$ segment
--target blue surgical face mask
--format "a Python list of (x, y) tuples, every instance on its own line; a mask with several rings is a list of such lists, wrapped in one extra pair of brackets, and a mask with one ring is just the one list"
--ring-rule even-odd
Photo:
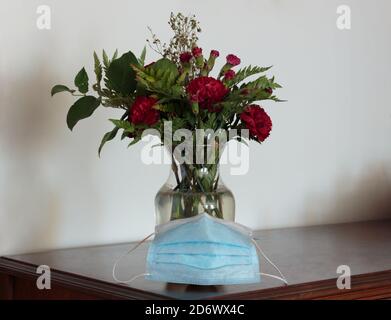
[[(134, 277), (128, 281), (119, 281), (115, 276), (115, 268), (122, 257), (116, 262), (113, 268), (113, 278), (119, 282), (128, 283), (143, 275), (149, 280), (165, 282), (201, 285), (215, 285), (246, 284), (260, 282), (260, 275), (267, 275), (287, 283), (284, 277), (277, 267), (267, 258), (253, 238), (251, 230), (239, 224), (212, 217), (205, 213), (191, 218), (175, 220), (155, 227), (155, 238), (151, 243), (148, 251), (146, 273)], [(257, 249), (264, 257), (280, 273), (281, 277), (260, 273)], [(148, 237), (131, 249), (128, 253), (137, 248)]]
[(203, 214), (191, 218), (178, 220), (156, 227), (155, 237), (149, 248), (147, 259), (147, 279), (166, 282), (205, 285), (240, 284), (255, 283), (260, 281), (259, 264), (256, 249), (251, 239), (251, 230), (237, 224), (214, 218), (207, 214)]

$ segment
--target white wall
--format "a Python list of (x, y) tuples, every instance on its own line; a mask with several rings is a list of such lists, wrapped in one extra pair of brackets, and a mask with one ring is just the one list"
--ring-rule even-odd
[[(145, 166), (140, 159), (140, 145), (128, 150), (124, 144), (117, 141), (106, 146), (101, 159), (97, 158), (97, 147), (102, 136), (111, 126), (106, 119), (114, 116), (110, 110), (101, 110), (91, 119), (80, 122), (72, 134), (66, 127), (65, 119), (67, 110), (73, 99), (64, 94), (51, 98), (48, 92), (54, 83), (72, 83), (73, 77), (83, 64), (92, 72), (92, 51), (104, 48), (112, 53), (116, 47), (122, 52), (129, 49), (140, 52), (148, 35), (146, 26), (150, 25), (163, 38), (170, 36), (166, 22), (171, 11), (196, 14), (204, 29), (200, 44), (205, 50), (218, 49), (224, 54), (234, 53), (241, 57), (244, 64), (274, 65), (273, 72), (284, 86), (279, 95), (290, 101), (284, 104), (264, 103), (275, 123), (271, 139), (262, 146), (251, 145), (251, 169), (247, 176), (229, 176), (226, 167), (223, 172), (226, 184), (235, 192), (237, 203), (237, 221), (253, 228), (271, 228), (329, 223), (390, 217), (391, 199), (391, 114), (389, 89), (391, 84), (390, 1), (348, 0), (293, 0), (136, 1), (115, 0), (107, 1), (2, 0), (0, 8), (1, 51), (0, 106), (0, 254), (34, 251), (54, 248), (120, 242), (138, 239), (151, 232), (154, 226), (154, 195), (166, 178), (169, 170), (167, 166)], [(341, 31), (336, 28), (336, 7), (341, 4), (352, 5), (352, 31)], [(43, 3), (52, 8), (52, 30), (44, 31), (36, 29), (36, 7)]]

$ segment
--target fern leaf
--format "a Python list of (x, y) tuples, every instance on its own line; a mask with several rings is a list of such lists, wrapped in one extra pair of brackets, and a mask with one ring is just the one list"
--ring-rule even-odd
[(102, 66), (98, 56), (97, 55), (95, 51), (93, 55), (94, 57), (94, 70), (96, 77), (98, 85), (101, 82), (102, 78)]
[(103, 59), (103, 63), (106, 69), (108, 69), (110, 64), (110, 61), (104, 49), (102, 53)]
[(256, 67), (258, 66), (252, 67), (250, 64), (250, 66), (240, 69), (232, 80), (227, 81), (228, 86), (231, 87), (238, 84), (247, 78), (251, 76), (256, 74), (265, 72), (271, 68), (271, 66), (267, 67)]

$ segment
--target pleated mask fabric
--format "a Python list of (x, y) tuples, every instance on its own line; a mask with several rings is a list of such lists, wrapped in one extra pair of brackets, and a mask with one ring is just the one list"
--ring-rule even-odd
[(191, 218), (177, 220), (155, 227), (155, 237), (149, 248), (147, 258), (147, 279), (157, 281), (188, 284), (203, 285), (247, 284), (260, 282), (259, 262), (256, 248), (253, 243), (251, 230), (239, 224), (218, 219), (205, 213)]

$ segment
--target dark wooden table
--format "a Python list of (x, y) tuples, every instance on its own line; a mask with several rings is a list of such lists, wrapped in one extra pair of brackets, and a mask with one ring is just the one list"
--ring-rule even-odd
[[(256, 232), (263, 250), (280, 268), (290, 282), (290, 286), (283, 286), (278, 280), (263, 278), (261, 283), (252, 285), (204, 286), (179, 285), (148, 281), (141, 277), (128, 285), (116, 284), (112, 277), (112, 267), (115, 260), (129, 248), (131, 244), (124, 244), (57, 250), (49, 252), (0, 257), (0, 298), (5, 299), (391, 299), (391, 220), (379, 221), (260, 231)], [(118, 270), (118, 277), (125, 279), (137, 274), (145, 272), (145, 259), (148, 242), (124, 260)], [(36, 286), (37, 275), (36, 270), (38, 265), (48, 265), (51, 269), (51, 290), (38, 290)], [(352, 272), (351, 289), (339, 290), (336, 285), (337, 269), (341, 265), (348, 265)], [(261, 260), (262, 272), (274, 272), (265, 261)]]

